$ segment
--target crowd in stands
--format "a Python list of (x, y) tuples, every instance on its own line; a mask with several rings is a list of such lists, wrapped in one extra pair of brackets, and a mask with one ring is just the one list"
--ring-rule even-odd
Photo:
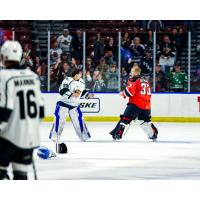
[[(155, 75), (156, 77), (156, 92), (168, 92), (166, 91), (175, 92), (183, 92), (187, 90), (187, 75), (184, 68), (178, 63), (179, 58), (181, 54), (181, 49), (187, 44), (186, 38), (184, 37), (182, 28), (178, 29), (174, 27), (170, 32), (162, 34), (157, 34), (158, 39), (156, 45), (156, 58), (157, 64), (155, 69), (156, 71)], [(150, 80), (151, 84), (153, 79), (153, 34), (151, 30), (148, 30), (146, 35), (142, 34), (140, 35), (137, 30), (132, 34), (127, 32), (123, 34), (121, 48), (122, 46), (121, 55), (122, 70), (121, 82), (122, 90), (125, 86), (127, 76), (130, 72), (131, 67), (136, 63), (141, 67), (143, 76)]]
[[(86, 86), (94, 92), (119, 92), (119, 86), (118, 82), (119, 76), (117, 64), (118, 54), (118, 50), (116, 42), (113, 37), (102, 37), (100, 33), (97, 33), (92, 44), (87, 43), (93, 47), (87, 51), (87, 55), (85, 69), (85, 77)], [(73, 70), (73, 69), (77, 68), (83, 70), (83, 38), (82, 33), (79, 29), (74, 33), (70, 34), (69, 29), (64, 29), (62, 35), (58, 36), (53, 36), (51, 39), (50, 60), (51, 73), (51, 91), (58, 91), (59, 86), (65, 76), (69, 76)]]
[[(118, 31), (108, 32), (101, 32), (101, 30), (93, 32), (86, 32), (86, 55), (85, 71), (83, 68), (83, 34), (82, 30), (78, 29), (72, 31), (68, 28), (64, 28), (63, 32), (59, 35), (56, 34), (51, 36), (50, 53), (50, 91), (57, 92), (61, 83), (66, 76), (70, 76), (72, 72), (75, 68), (82, 69), (87, 88), (94, 92), (119, 92), (119, 86), (121, 87), (120, 90), (124, 89), (128, 80), (131, 67), (136, 63), (141, 67), (143, 76), (150, 80), (151, 84), (153, 84), (153, 32), (151, 29), (145, 30), (143, 28), (133, 27), (131, 29), (127, 29), (127, 32), (122, 32), (121, 37), (121, 60), (120, 58), (121, 65), (120, 72), (118, 64), (119, 63), (118, 48)], [(155, 72), (156, 92), (182, 92), (187, 91), (187, 70), (179, 62), (183, 48), (187, 46), (187, 36), (184, 32), (182, 26), (169, 29), (165, 32), (157, 33), (156, 52), (156, 63)], [(48, 69), (47, 64), (47, 56), (44, 60), (39, 53), (33, 47), (31, 39), (31, 32), (26, 30), (25, 21), (23, 25), (20, 29), (24, 34), (20, 32), (16, 32), (16, 39), (19, 40), (23, 48), (23, 55), (21, 65), (30, 69), (39, 75), (41, 82), (43, 91), (47, 91), (47, 73)], [(0, 35), (1, 44), (7, 39), (9, 39), (9, 35), (7, 32), (7, 37)], [(199, 74), (199, 76), (195, 76), (194, 80), (200, 81), (200, 67), (195, 74)]]
[(42, 91), (46, 91), (47, 89), (47, 64), (34, 50), (30, 44), (25, 42), (26, 43), (22, 43), (22, 47), (23, 51), (21, 63), (20, 63), (22, 67), (27, 68), (28, 68), (33, 71), (39, 76), (41, 84), (41, 89)]
[(65, 76), (70, 76), (73, 70), (73, 69), (77, 68), (81, 70), (83, 70), (83, 41), (82, 32), (78, 29), (73, 36), (70, 33), (68, 29), (64, 29), (62, 34), (59, 36), (52, 36), (51, 39), (50, 60), (50, 87), (51, 91), (58, 91), (59, 87)]
[(86, 84), (95, 92), (118, 92), (119, 90), (119, 75), (117, 63), (118, 61), (118, 42), (116, 38), (116, 35), (106, 34), (97, 33), (97, 34), (88, 36), (88, 41), (87, 45), (88, 49), (87, 53), (86, 74), (87, 74), (86, 79)]
[[(40, 56), (34, 49), (32, 44), (32, 40), (30, 24), (26, 21), (21, 20), (19, 21), (0, 21), (0, 26), (5, 28), (0, 28), (0, 46), (7, 40), (12, 40), (14, 36), (16, 38), (15, 39), (19, 41), (22, 46), (23, 52), (21, 63), (20, 63), (22, 67), (28, 68), (35, 72), (39, 76), (41, 83), (41, 88), (43, 91), (47, 91), (47, 62), (44, 62)], [(0, 63), (0, 68), (3, 68), (1, 61)], [(10, 27), (15, 27), (14, 26), (18, 28), (14, 29)], [(14, 30), (14, 34), (13, 36), (13, 32)]]

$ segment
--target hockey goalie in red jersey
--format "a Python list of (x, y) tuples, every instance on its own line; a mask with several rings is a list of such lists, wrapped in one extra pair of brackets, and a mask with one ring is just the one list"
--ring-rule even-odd
[(120, 116), (120, 120), (115, 128), (110, 133), (112, 136), (114, 140), (118, 140), (122, 138), (123, 135), (127, 130), (132, 120), (136, 120), (139, 122), (140, 126), (147, 135), (149, 139), (153, 140), (154, 141), (157, 139), (158, 131), (157, 129), (151, 121), (151, 113), (150, 115), (151, 107), (151, 90), (149, 82), (140, 76), (141, 72), (141, 70), (139, 66), (138, 65), (134, 65), (131, 70), (131, 76), (128, 81), (127, 85), (124, 91), (122, 93), (121, 91), (121, 96), (125, 98), (129, 98), (129, 101), (123, 115)]

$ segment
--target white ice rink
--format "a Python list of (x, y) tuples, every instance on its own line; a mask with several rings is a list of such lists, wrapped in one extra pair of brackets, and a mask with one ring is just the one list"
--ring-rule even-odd
[[(120, 141), (114, 142), (108, 133), (114, 127), (116, 123), (87, 122), (87, 124), (92, 136), (91, 140), (87, 142), (80, 142), (76, 135), (71, 123), (68, 122), (64, 129), (63, 138), (67, 145), (69, 154), (59, 155), (55, 158), (47, 160), (42, 160), (35, 155), (35, 161), (38, 175), (38, 179), (64, 179), (68, 180), (87, 179), (91, 180), (95, 179), (100, 180), (105, 180), (110, 179), (114, 180), (129, 179), (133, 180), (140, 179), (144, 180), (147, 179), (200, 179), (200, 123), (155, 123), (159, 130), (158, 142), (152, 142), (148, 141), (146, 136), (137, 125), (133, 125), (125, 137)], [(51, 123), (43, 123), (41, 126), (41, 145), (48, 147), (54, 151), (55, 151), (55, 145), (49, 141), (48, 136), (51, 127)], [(33, 176), (31, 168), (30, 170), (30, 176)]]

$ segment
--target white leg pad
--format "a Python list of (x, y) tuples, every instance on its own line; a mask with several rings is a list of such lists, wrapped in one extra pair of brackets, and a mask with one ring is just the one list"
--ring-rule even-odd
[(75, 131), (77, 135), (81, 141), (85, 141), (89, 139), (91, 137), (86, 125), (84, 121), (82, 113), (79, 107), (71, 109), (69, 111), (69, 116), (71, 120), (74, 127)]
[(137, 124), (138, 122), (140, 126), (143, 131), (147, 134), (148, 138), (151, 138), (154, 134), (154, 132), (151, 126), (151, 122), (145, 122), (141, 120), (137, 120)]
[(66, 117), (68, 110), (68, 108), (60, 106), (57, 105), (55, 113), (54, 122), (51, 130), (50, 137), (51, 138), (55, 141), (60, 140), (57, 138), (60, 138), (63, 131), (64, 126), (66, 121)]

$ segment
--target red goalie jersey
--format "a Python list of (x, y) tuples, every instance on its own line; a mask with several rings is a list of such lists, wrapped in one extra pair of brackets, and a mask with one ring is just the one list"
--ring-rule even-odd
[(150, 85), (148, 81), (142, 78), (138, 78), (137, 80), (130, 79), (127, 84), (127, 86), (123, 93), (124, 98), (125, 96), (129, 97), (129, 103), (135, 104), (138, 107), (144, 110), (150, 110), (151, 108), (151, 90)]

